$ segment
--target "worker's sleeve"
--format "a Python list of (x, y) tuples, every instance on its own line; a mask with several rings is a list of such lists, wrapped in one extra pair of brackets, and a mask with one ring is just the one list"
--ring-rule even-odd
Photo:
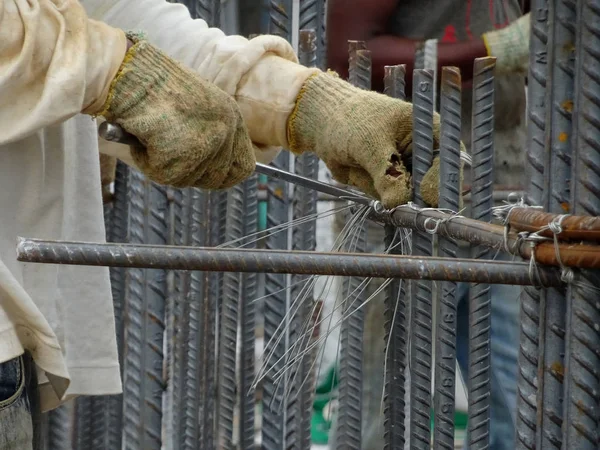
[(193, 20), (185, 6), (163, 0), (82, 0), (90, 17), (121, 29), (144, 32), (149, 41), (171, 56), (197, 71), (204, 77), (235, 97), (240, 106), (253, 142), (260, 145), (287, 146), (287, 120), (294, 106), (296, 97), (303, 83), (314, 70), (298, 65), (293, 49), (284, 39), (272, 36), (260, 36), (251, 40), (238, 36), (226, 36), (218, 28), (209, 28), (204, 20)]
[(123, 32), (101, 23), (89, 20), (83, 7), (77, 0), (0, 0), (0, 146), (20, 139), (39, 129), (65, 120), (97, 102), (102, 102), (107, 93), (110, 83), (120, 65), (126, 50), (126, 40)]

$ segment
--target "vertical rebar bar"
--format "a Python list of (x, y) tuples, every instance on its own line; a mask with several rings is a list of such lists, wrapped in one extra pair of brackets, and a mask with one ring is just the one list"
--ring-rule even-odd
[[(220, 325), (224, 275), (219, 273), (210, 273), (194, 272), (191, 276), (188, 345), (188, 359), (195, 357), (195, 361), (188, 361), (188, 375), (192, 377), (186, 384), (189, 388), (194, 384), (193, 390), (195, 394), (190, 400), (195, 409), (187, 414), (189, 422), (187, 427), (193, 427), (186, 432), (194, 438), (187, 440), (194, 448), (215, 449), (216, 442), (219, 412), (219, 404), (215, 402), (215, 391), (219, 377), (218, 351), (219, 347)], [(225, 224), (227, 209), (227, 192), (203, 192), (194, 188), (192, 206), (192, 245), (200, 245), (201, 240), (215, 246), (225, 241)], [(204, 19), (210, 27), (219, 27), (221, 16), (221, 0), (195, 0), (194, 7), (190, 9), (193, 17)]]
[[(79, 399), (75, 402), (81, 401), (91, 409), (90, 425), (89, 429), (92, 434), (90, 443), (80, 447), (92, 450), (99, 450), (107, 448), (120, 448), (122, 440), (123, 402), (123, 394), (115, 395), (94, 397)], [(128, 168), (124, 163), (118, 162), (115, 176), (113, 200), (110, 205), (105, 205), (106, 238), (108, 242), (126, 242), (127, 238), (128, 216), (128, 206), (129, 202), (128, 193)], [(121, 370), (123, 366), (123, 337), (125, 298), (126, 289), (125, 282), (126, 272), (124, 268), (110, 268), (110, 276), (115, 322), (116, 338)], [(79, 412), (75, 419), (80, 420)], [(80, 413), (85, 416), (85, 412)]]
[(69, 405), (64, 404), (50, 411), (46, 414), (47, 424), (47, 433), (46, 450), (62, 450), (71, 448), (71, 423), (72, 423)]
[[(297, 423), (298, 431), (297, 446), (301, 449), (309, 448), (311, 441), (311, 427), (312, 407), (315, 385), (314, 361), (316, 357), (316, 349), (301, 359), (300, 368), (297, 374), (293, 374), (292, 383), (292, 396), (296, 385), (299, 390), (297, 404)], [(312, 290), (307, 292), (306, 280), (310, 277), (299, 275), (292, 275), (292, 284), (291, 297), (294, 303), (302, 298), (303, 305), (299, 309), (293, 321), (295, 329), (291, 330), (290, 342), (295, 342), (300, 338), (300, 334), (303, 330), (313, 326), (313, 309), (316, 304)], [(314, 215), (317, 211), (317, 192), (307, 188), (296, 186), (293, 193), (293, 216), (294, 220)], [(313, 30), (300, 30), (299, 41), (299, 59), (302, 64), (308, 67), (314, 67), (317, 63), (317, 33)], [(316, 247), (316, 219), (293, 227), (293, 249), (314, 251)], [(318, 173), (318, 159), (315, 154), (305, 153), (295, 158), (294, 170), (296, 174), (309, 178), (317, 179)], [(323, 13), (316, 8), (323, 2), (304, 2), (300, 15), (300, 23), (309, 22), (318, 22), (316, 15)], [(314, 340), (312, 333), (302, 338), (302, 349), (312, 345)]]
[[(600, 411), (600, 353), (600, 312), (597, 287), (600, 282), (600, 273), (596, 271), (580, 271), (581, 280), (570, 284), (568, 291), (567, 319), (569, 335), (566, 354), (565, 407), (562, 449), (587, 449), (598, 448)], [(575, 106), (573, 117), (574, 182), (571, 191), (571, 198), (574, 214), (596, 216), (600, 215), (600, 98), (600, 4), (594, 0), (585, 0), (577, 3), (577, 56)]]
[[(256, 309), (254, 300), (257, 294), (258, 275), (253, 273), (242, 274), (242, 293), (243, 297), (240, 303), (240, 335), (241, 343), (240, 347), (239, 390), (239, 448), (251, 450), (254, 448), (255, 432), (255, 392), (251, 388), (255, 374), (255, 321)], [(244, 236), (250, 236), (255, 234), (258, 228), (257, 224), (258, 218), (257, 184), (258, 178), (256, 174), (244, 182), (243, 191), (243, 232)], [(256, 247), (255, 243), (244, 246), (252, 248)]]
[[(233, 448), (233, 431), (237, 389), (236, 374), (239, 304), (243, 301), (249, 301), (253, 299), (244, 299), (241, 284), (241, 274), (229, 272), (224, 274), (221, 322), (221, 332), (219, 340), (219, 356), (218, 360), (219, 370), (217, 400), (219, 407), (219, 423), (218, 444), (219, 448)], [(226, 243), (244, 237), (244, 184), (239, 184), (228, 190), (226, 229)]]
[[(491, 386), (491, 304), (490, 285), (477, 283), (471, 285), (469, 296), (469, 350), (468, 403), (469, 418), (468, 425), (468, 440), (470, 450), (488, 450), (490, 445), (490, 427), (491, 413), (490, 408)], [(472, 161), (471, 178), (472, 218), (491, 223), (493, 203), (494, 126), (494, 80), (495, 58), (477, 58), (474, 64), (472, 116)], [(487, 248), (482, 246), (473, 246), (472, 257), (479, 259), (493, 259), (493, 253)]]
[[(265, 285), (265, 293), (268, 297), (264, 303), (264, 335), (265, 343), (271, 342), (276, 348), (265, 348), (265, 353), (272, 351), (271, 360), (275, 365), (263, 382), (262, 410), (262, 445), (265, 450), (278, 450), (286, 447), (286, 425), (289, 411), (284, 401), (284, 393), (287, 382), (282, 390), (274, 378), (274, 374), (280, 371), (285, 363), (284, 355), (288, 347), (289, 322), (282, 327), (286, 335), (277, 342), (277, 337), (273, 339), (280, 325), (287, 320), (287, 313), (290, 300), (289, 283), (289, 276), (284, 274), (267, 274)], [(267, 229), (290, 221), (290, 189), (288, 183), (278, 180), (269, 180), (267, 187)], [(292, 37), (292, 0), (271, 1), (269, 10), (270, 18), (269, 33), (283, 37), (291, 43)], [(289, 249), (290, 231), (286, 229), (270, 236), (266, 240), (266, 249)], [(274, 167), (287, 171), (291, 169), (290, 154), (282, 151), (272, 163)]]
[(300, 13), (299, 30), (312, 30), (315, 34), (315, 44), (314, 62), (309, 62), (299, 61), (304, 65), (308, 67), (315, 67), (324, 68), (325, 34), (325, 0), (305, 0), (300, 2)]
[[(158, 269), (133, 269), (128, 272), (128, 282), (125, 325), (124, 398), (124, 427), (123, 444), (125, 449), (160, 449), (162, 442), (161, 434), (162, 422), (162, 397), (165, 386), (163, 375), (163, 355), (164, 312), (166, 292), (165, 271)], [(152, 183), (135, 170), (130, 172), (130, 213), (129, 242), (137, 244), (154, 244), (163, 245), (167, 243), (167, 225), (165, 220), (167, 205), (167, 200), (165, 188)]]
[[(571, 128), (571, 115), (573, 106), (575, 29), (575, 2), (571, 0), (557, 0), (548, 4), (547, 61), (548, 65), (546, 81), (546, 122), (548, 126), (545, 131), (547, 148), (545, 153), (544, 174), (544, 196), (542, 204), (546, 210), (555, 213), (564, 213), (570, 211), (570, 170), (571, 148), (570, 144)], [(564, 289), (548, 288), (542, 298), (540, 321), (540, 329), (543, 325), (543, 345), (539, 346), (538, 361), (538, 428), (536, 434), (536, 448), (560, 448), (562, 442), (563, 390), (565, 339), (565, 324), (566, 310)]]
[[(336, 450), (361, 448), (362, 420), (362, 398), (363, 376), (362, 368), (363, 354), (363, 338), (365, 315), (364, 307), (360, 308), (367, 296), (363, 280), (356, 277), (344, 278), (343, 286), (344, 304), (343, 313), (345, 317), (340, 330), (339, 401), (338, 417), (336, 437)], [(365, 89), (370, 89), (371, 83), (371, 52), (363, 49), (367, 46), (363, 42), (350, 41), (349, 72), (351, 82), (358, 87)], [(354, 242), (356, 247), (348, 250), (358, 252), (366, 252), (366, 230), (363, 223), (359, 223)]]
[[(200, 356), (196, 370), (201, 376), (201, 381), (199, 389), (200, 407), (200, 419), (199, 442), (195, 445), (202, 445), (207, 449), (217, 448), (217, 431), (219, 412), (219, 405), (214, 394), (218, 385), (219, 375), (218, 352), (220, 339), (224, 273), (204, 273), (203, 300), (197, 309), (192, 308), (198, 330), (195, 336), (195, 344)], [(227, 192), (221, 191), (204, 193), (205, 199), (193, 203), (203, 209), (196, 214), (208, 214), (207, 224), (204, 228), (210, 246), (215, 247), (225, 242), (226, 238), (227, 201)]]
[[(431, 435), (430, 430), (432, 335), (432, 282), (418, 280), (411, 283), (410, 317), (408, 334), (410, 345), (409, 351), (410, 371), (410, 398), (409, 436), (411, 449), (429, 449)], [(414, 200), (418, 206), (425, 206), (420, 189), (422, 179), (431, 166), (433, 158), (433, 130), (434, 92), (436, 88), (432, 70), (416, 69), (413, 75), (413, 178)], [(432, 238), (428, 233), (413, 231), (412, 246), (412, 254), (416, 256), (432, 256)]]
[[(268, 374), (263, 383), (263, 449), (282, 449), (285, 441), (285, 414), (281, 413), (282, 408), (288, 409), (283, 405), (283, 393), (274, 380)], [(265, 288), (267, 297), (264, 304), (264, 338), (267, 343), (272, 340), (281, 323), (287, 320), (286, 316), (289, 292), (286, 288), (289, 284), (287, 274), (267, 274)], [(270, 180), (267, 187), (268, 195), (267, 229), (288, 222), (289, 204), (289, 187), (286, 182)], [(287, 346), (287, 339), (283, 338), (276, 343), (277, 337), (272, 341), (276, 347), (273, 352), (272, 362), (280, 361), (273, 368), (273, 373), (278, 372), (283, 368), (284, 356)], [(266, 238), (266, 249), (288, 249), (288, 234), (286, 229)], [(289, 155), (282, 151), (271, 165), (283, 170), (289, 170)], [(286, 325), (283, 332), (287, 333), (290, 328)]]
[[(404, 423), (406, 351), (406, 284), (403, 280), (393, 279), (385, 292), (385, 340), (387, 344), (386, 355), (386, 367), (384, 392), (384, 437), (386, 449), (403, 448), (405, 427)], [(384, 67), (384, 93), (394, 98), (405, 100), (405, 83), (406, 65), (401, 65)], [(385, 225), (385, 247), (391, 249), (390, 254), (400, 254), (402, 249), (395, 240), (398, 229), (393, 226)]]
[(221, 0), (192, 0), (192, 5), (189, 9), (193, 18), (200, 18), (206, 21), (209, 26), (214, 27), (220, 27), (221, 9)]
[[(437, 308), (435, 334), (436, 343), (435, 350), (434, 433), (434, 448), (454, 449), (454, 426), (456, 366), (457, 282), (442, 281)], [(461, 123), (461, 77), (459, 69), (455, 67), (443, 67), (441, 79), (440, 112), (440, 179), (439, 208), (459, 211), (461, 179), (460, 181)], [(458, 244), (454, 239), (439, 237), (439, 250), (442, 257), (457, 258)]]
[[(526, 148), (526, 163), (528, 185), (526, 197), (528, 204), (540, 206), (543, 199), (545, 139), (545, 100), (547, 65), (546, 55), (548, 7), (548, 0), (531, 0), (531, 11), (530, 57), (528, 83), (528, 128)], [(521, 297), (519, 361), (516, 432), (517, 437), (516, 450), (532, 450), (536, 448), (538, 381), (538, 354), (540, 342), (539, 334), (540, 328), (540, 304), (542, 291), (534, 287), (527, 287), (522, 290)]]
[[(95, 397), (91, 396), (81, 396), (75, 399), (74, 411), (75, 419), (73, 438), (73, 446), (74, 450), (85, 450), (94, 448), (94, 429), (95, 425), (93, 421), (94, 401)], [(122, 433), (122, 429), (120, 428), (114, 431), (120, 434)]]

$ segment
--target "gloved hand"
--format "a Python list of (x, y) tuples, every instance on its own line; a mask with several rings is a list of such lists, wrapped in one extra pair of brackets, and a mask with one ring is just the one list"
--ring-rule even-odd
[[(288, 139), (292, 152), (299, 153), (312, 150), (326, 163), (335, 179), (341, 183), (351, 185), (379, 200), (388, 209), (412, 200), (411, 176), (405, 164), (412, 158), (412, 104), (373, 92), (358, 89), (329, 73), (318, 73), (307, 80), (300, 92), (295, 107), (288, 121)], [(429, 180), (427, 192), (421, 187), (421, 195), (433, 206), (437, 205), (439, 178), (439, 165), (436, 173), (434, 164), (427, 175)], [(439, 116), (434, 114), (434, 148), (439, 148)]]
[(526, 74), (528, 69), (529, 57), (530, 31), (530, 14), (528, 13), (504, 28), (486, 33), (482, 37), (486, 47), (489, 56), (497, 57), (496, 68), (496, 74), (509, 73), (519, 73)]
[(109, 203), (112, 199), (112, 195), (110, 191), (110, 184), (114, 182), (115, 178), (116, 172), (117, 159), (108, 155), (100, 154), (100, 167), (101, 183), (103, 203)]
[(138, 138), (145, 148), (131, 148), (132, 156), (136, 164), (149, 178), (158, 183), (180, 187), (190, 186), (211, 189), (223, 189), (234, 185), (251, 175), (255, 167), (255, 158), (251, 141), (240, 110), (234, 99), (216, 86), (173, 60), (147, 42), (134, 36), (128, 36), (135, 43), (128, 51), (122, 65), (112, 83), (107, 100), (102, 110), (91, 114), (103, 117), (122, 126), (125, 130)]

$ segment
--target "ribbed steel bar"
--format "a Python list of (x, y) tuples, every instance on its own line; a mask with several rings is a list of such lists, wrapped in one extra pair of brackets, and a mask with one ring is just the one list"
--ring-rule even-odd
[[(405, 428), (405, 379), (407, 342), (406, 337), (407, 314), (406, 285), (402, 280), (394, 279), (389, 285), (385, 293), (385, 340), (387, 344), (386, 355), (386, 366), (384, 393), (384, 437), (386, 449), (403, 448), (405, 440), (404, 436)], [(392, 97), (405, 100), (405, 83), (406, 65), (401, 65), (384, 67), (384, 93)], [(390, 254), (401, 254), (402, 247), (397, 245), (397, 228), (391, 225), (385, 225), (385, 247), (391, 249)], [(412, 151), (418, 151), (415, 144)]]
[[(219, 431), (218, 438), (219, 446), (223, 448), (233, 448), (234, 414), (235, 413), (237, 388), (236, 373), (239, 306), (242, 301), (252, 301), (252, 299), (244, 299), (241, 284), (241, 274), (229, 272), (224, 274), (224, 281), (222, 302), (221, 329), (219, 340), (219, 355), (218, 359), (219, 371), (217, 398), (219, 415)], [(244, 236), (244, 184), (239, 184), (228, 190), (226, 229), (225, 242), (237, 240)]]
[[(325, 0), (304, 0), (300, 2), (300, 15), (299, 26), (300, 30), (313, 30), (315, 37), (315, 52), (310, 57), (314, 61), (308, 62), (301, 59), (300, 63), (308, 67), (318, 67), (324, 70), (325, 38)], [(299, 39), (301, 43), (302, 38)]]
[[(434, 405), (434, 448), (454, 450), (454, 420), (455, 398), (457, 304), (457, 283), (452, 281), (443, 281), (440, 285), (440, 293), (438, 297), (435, 333), (435, 376)], [(455, 67), (443, 67), (441, 78), (440, 113), (440, 181), (439, 207), (455, 211), (459, 210), (460, 192), (461, 111), (461, 77), (459, 69)], [(447, 258), (456, 258), (458, 250), (457, 240), (445, 237), (439, 237), (439, 249), (440, 255)]]
[[(251, 450), (254, 448), (255, 434), (255, 392), (251, 388), (255, 374), (255, 323), (256, 309), (254, 300), (257, 295), (257, 287), (258, 279), (256, 273), (243, 273), (242, 278), (242, 290), (243, 298), (239, 305), (240, 313), (240, 340), (239, 397), (239, 448)], [(257, 176), (255, 174), (243, 183), (243, 201), (244, 205), (243, 216), (243, 232), (245, 236), (253, 235), (257, 232), (258, 226)], [(256, 248), (256, 243), (244, 247)]]
[[(547, 52), (548, 72), (546, 82), (546, 145), (544, 171), (544, 195), (542, 204), (546, 210), (555, 213), (564, 213), (570, 210), (570, 203), (571, 115), (573, 107), (575, 28), (575, 0), (557, 0), (548, 4), (548, 29)], [(565, 328), (566, 306), (564, 289), (546, 289), (541, 305), (540, 326), (543, 327), (543, 345), (539, 345), (538, 364), (538, 426), (536, 440), (536, 447), (546, 449), (560, 448), (562, 441), (564, 356), (565, 352)]]
[[(372, 212), (371, 219), (384, 223), (391, 223), (398, 227), (408, 228), (422, 231), (426, 229), (440, 236), (449, 237), (471, 243), (488, 247), (494, 250), (506, 250), (515, 255), (529, 260), (534, 253), (537, 264), (557, 266), (564, 265), (569, 267), (590, 268), (600, 268), (600, 257), (599, 246), (582, 243), (565, 243), (541, 242), (532, 247), (531, 242), (512, 232), (505, 233), (504, 227), (467, 218), (459, 215), (442, 212), (438, 210), (417, 210), (411, 205), (403, 205), (391, 211)], [(561, 258), (557, 258), (557, 252)]]
[(600, 217), (582, 216), (557, 214), (547, 213), (538, 209), (526, 208), (516, 208), (511, 211), (509, 218), (510, 228), (520, 231), (535, 232), (545, 237), (554, 238), (554, 233), (548, 227), (548, 225), (560, 219), (561, 232), (558, 236), (559, 240), (579, 240), (596, 241), (600, 240)]
[[(264, 306), (264, 337), (266, 343), (271, 342), (276, 348), (266, 348), (265, 351), (274, 350), (270, 361), (277, 362), (263, 382), (263, 404), (262, 443), (264, 450), (284, 448), (286, 415), (282, 413), (282, 408), (288, 410), (283, 404), (283, 391), (271, 375), (283, 369), (284, 357), (288, 342), (286, 338), (281, 339), (277, 342), (278, 336), (274, 336), (281, 323), (285, 321), (290, 292), (286, 289), (289, 284), (287, 274), (268, 274), (266, 277), (265, 294), (269, 296), (266, 300)], [(284, 182), (270, 182), (268, 186), (268, 203), (267, 228), (271, 228), (288, 222), (290, 203), (288, 199), (288, 184)], [(286, 229), (266, 238), (266, 249), (288, 249), (288, 233)], [(272, 164), (285, 170), (289, 170), (289, 155), (283, 151)], [(289, 332), (289, 326), (285, 326), (285, 333)]]
[(62, 405), (57, 408), (50, 411), (46, 414), (47, 422), (47, 433), (46, 450), (62, 450), (71, 448), (71, 425), (72, 421), (69, 406), (67, 405)]
[[(189, 352), (194, 350), (189, 348), (191, 280), (195, 273), (185, 272), (179, 272), (175, 278), (175, 302), (173, 306), (173, 312), (174, 342), (172, 346), (173, 358), (173, 372), (170, 381), (172, 392), (172, 426), (174, 431), (171, 439), (174, 443), (174, 449), (186, 449), (193, 445), (193, 432), (188, 427), (199, 418), (194, 410), (194, 403), (193, 399), (196, 392), (188, 389), (188, 375), (192, 375), (194, 390), (198, 381), (197, 373), (189, 371)], [(192, 246), (192, 225), (194, 218), (194, 211), (192, 207), (195, 190), (189, 189), (174, 191), (172, 225), (175, 231), (175, 241), (181, 245)], [(184, 409), (179, 405), (185, 405)]]
[[(600, 411), (599, 405), (600, 397), (600, 331), (598, 327), (600, 316), (597, 287), (600, 282), (599, 271), (581, 271), (582, 282), (571, 283), (568, 292), (568, 340), (566, 356), (565, 403), (563, 449), (575, 448), (584, 450), (598, 448)], [(580, 215), (600, 216), (600, 5), (597, 1), (587, 0), (578, 2), (577, 9), (577, 61), (573, 140), (574, 160), (573, 172), (575, 181), (572, 185), (571, 198), (574, 213)]]
[[(123, 407), (123, 394), (115, 395), (94, 397), (85, 402), (91, 409), (91, 443), (86, 447), (80, 447), (92, 450), (99, 450), (107, 448), (120, 448), (122, 439)], [(109, 208), (105, 207), (105, 215), (106, 237), (108, 242), (123, 242), (127, 240), (128, 213), (128, 168), (124, 163), (118, 162), (116, 172), (113, 200)], [(125, 297), (126, 288), (125, 284), (126, 274), (125, 269), (115, 267), (110, 269), (110, 276), (115, 319), (115, 325), (120, 364), (123, 368), (123, 337)], [(79, 420), (78, 414), (75, 420)]]
[(221, 11), (221, 0), (186, 0), (190, 2), (189, 8), (193, 18), (200, 18), (206, 21), (209, 26), (214, 27), (220, 27)]
[[(360, 307), (368, 296), (367, 290), (361, 284), (365, 281), (356, 277), (348, 277), (343, 281), (342, 292), (344, 298), (343, 313), (346, 318), (340, 327), (339, 400), (338, 418), (336, 434), (336, 450), (349, 449), (362, 449), (362, 400), (363, 378), (362, 364), (363, 358), (363, 339), (365, 316), (365, 309)], [(351, 41), (349, 55), (349, 78), (351, 83), (358, 87), (369, 90), (371, 86), (371, 53), (364, 49), (367, 45), (363, 42)], [(352, 251), (359, 253), (366, 252), (366, 229), (363, 223), (358, 223), (353, 240), (349, 245), (353, 246)]]
[(498, 284), (529, 285), (538, 281), (545, 286), (562, 286), (559, 268), (540, 267), (533, 281), (528, 271), (529, 263), (460, 259), (449, 261), (445, 258), (347, 253), (329, 253), (292, 251), (204, 248), (122, 244), (101, 244), (81, 242), (62, 242), (20, 238), (17, 247), (17, 259), (22, 262), (140, 268), (162, 268), (174, 270), (200, 270), (222, 272), (277, 273), (378, 278), (391, 278), (441, 280)]
[[(123, 446), (127, 449), (160, 449), (162, 444), (161, 432), (162, 422), (162, 397), (165, 386), (163, 374), (163, 335), (165, 327), (164, 314), (166, 292), (165, 271), (161, 269), (144, 270), (138, 269), (129, 271), (126, 305), (124, 362), (124, 415)], [(167, 241), (167, 229), (166, 218), (167, 200), (165, 188), (152, 183), (135, 170), (130, 172), (130, 199), (129, 242), (136, 244), (149, 244), (164, 245)]]
[[(187, 444), (192, 448), (213, 449), (216, 445), (218, 410), (214, 394), (218, 379), (217, 348), (221, 302), (223, 291), (223, 274), (214, 274), (192, 273), (190, 293), (192, 298), (202, 298), (202, 305), (195, 301), (189, 306), (188, 358), (196, 356), (196, 360), (188, 361), (188, 375), (193, 378), (185, 380), (187, 386), (194, 384), (194, 397), (189, 400), (193, 405), (194, 410), (186, 413), (188, 422), (186, 432), (188, 437)], [(192, 214), (196, 221), (191, 223), (193, 245), (199, 245), (199, 241), (223, 243), (225, 236), (225, 222), (227, 194), (223, 192), (205, 193), (195, 189)], [(221, 20), (221, 0), (195, 0), (190, 10), (193, 17), (204, 19), (210, 27), (219, 27)]]
[[(73, 438), (73, 446), (74, 450), (85, 450), (93, 448), (94, 444), (95, 424), (94, 426), (93, 419), (94, 403), (95, 397), (91, 396), (81, 396), (75, 399), (74, 411), (75, 419)], [(122, 433), (121, 428), (117, 432)]]
[[(490, 408), (491, 386), (491, 298), (489, 285), (479, 283), (471, 285), (469, 295), (469, 347), (468, 404), (469, 417), (468, 426), (468, 441), (470, 450), (487, 450), (490, 446), (490, 425), (491, 415)], [(493, 197), (494, 141), (494, 80), (495, 58), (477, 58), (474, 63), (472, 119), (472, 165), (471, 169), (472, 185), (472, 217), (477, 220), (491, 222), (494, 203)], [(494, 255), (487, 247), (472, 246), (472, 256), (477, 259), (492, 259)]]
[[(430, 429), (432, 342), (432, 284), (424, 279), (411, 282), (410, 320), (408, 333), (410, 344), (410, 432), (411, 448), (428, 448), (431, 434)], [(428, 69), (418, 69), (413, 72), (413, 93), (412, 98), (414, 106), (413, 113), (413, 179), (414, 201), (420, 208), (425, 206), (420, 189), (422, 179), (431, 166), (433, 159), (433, 126), (434, 98), (436, 88), (433, 71)], [(412, 255), (428, 257), (432, 255), (432, 236), (423, 230), (413, 230), (412, 241)]]
[[(221, 326), (224, 273), (209, 273), (202, 288), (204, 289), (203, 303), (196, 312), (192, 306), (192, 317), (197, 321), (198, 329), (196, 336), (196, 344), (200, 357), (198, 361), (197, 373), (201, 374), (201, 382), (199, 390), (201, 404), (200, 409), (200, 441), (195, 445), (202, 445), (206, 450), (218, 448), (218, 429), (219, 405), (214, 394), (218, 386), (219, 374), (218, 354)], [(208, 215), (208, 224), (204, 229), (207, 234), (203, 237), (213, 246), (220, 245), (226, 241), (227, 207), (228, 196), (226, 191), (217, 191), (209, 193), (205, 192), (205, 200), (198, 202), (198, 206), (204, 208), (202, 213)]]
[[(290, 388), (292, 396), (296, 395), (297, 408), (296, 419), (297, 444), (300, 449), (310, 448), (311, 440), (311, 428), (312, 408), (315, 385), (315, 367), (316, 349), (303, 357), (298, 373), (293, 375)], [(306, 276), (300, 275), (293, 275), (292, 280), (291, 297), (295, 302), (302, 298), (303, 305), (299, 309), (293, 320), (296, 328), (291, 330), (290, 337), (290, 342), (297, 342), (300, 338), (300, 333), (308, 326), (313, 327), (313, 311), (315, 304), (313, 290), (307, 292)], [(314, 215), (317, 211), (317, 192), (301, 186), (296, 186), (293, 193), (293, 216), (294, 220)], [(293, 229), (293, 238), (292, 249), (314, 251), (316, 247), (316, 220), (297, 225)], [(314, 30), (300, 30), (299, 43), (299, 61), (306, 66), (315, 66), (317, 59), (317, 35)], [(318, 179), (318, 159), (315, 154), (305, 153), (296, 157), (294, 168), (296, 174), (313, 179)], [(300, 18), (300, 23), (309, 22), (315, 22), (319, 25), (316, 15), (322, 15), (323, 11), (316, 10), (324, 5), (320, 0), (301, 3)], [(300, 348), (305, 348), (312, 344), (314, 340), (312, 334), (302, 337)], [(288, 419), (288, 437), (291, 433), (292, 425)]]
[[(529, 204), (541, 205), (543, 195), (545, 124), (545, 98), (547, 69), (546, 54), (548, 7), (548, 0), (531, 0), (530, 60), (527, 91), (528, 95), (528, 127), (526, 151), (526, 171), (528, 183), (526, 199)], [(521, 295), (519, 362), (517, 386), (516, 450), (532, 450), (536, 448), (537, 410), (539, 328), (541, 291), (532, 287), (523, 288)]]
[[(288, 348), (290, 323), (281, 324), (287, 320), (286, 314), (290, 303), (289, 276), (282, 274), (267, 274), (265, 284), (265, 294), (269, 296), (264, 303), (264, 342), (276, 346), (265, 348), (265, 352), (272, 352), (271, 361), (274, 365), (267, 368), (270, 372), (263, 381), (262, 412), (262, 446), (264, 450), (277, 450), (288, 447), (286, 427), (288, 408), (283, 395), (288, 384), (284, 382), (282, 389), (273, 375), (282, 369), (285, 363), (284, 354)], [(267, 188), (267, 229), (286, 223), (290, 220), (290, 186), (286, 182), (279, 180), (269, 180)], [(275, 1), (271, 0), (269, 10), (270, 21), (269, 32), (282, 37), (288, 41), (292, 42), (292, 14), (293, 0)], [(265, 244), (267, 249), (288, 249), (290, 244), (290, 231), (286, 229), (268, 237)], [(291, 167), (290, 154), (282, 151), (272, 163), (275, 168), (290, 172)], [(287, 335), (279, 340), (275, 336), (281, 326)]]

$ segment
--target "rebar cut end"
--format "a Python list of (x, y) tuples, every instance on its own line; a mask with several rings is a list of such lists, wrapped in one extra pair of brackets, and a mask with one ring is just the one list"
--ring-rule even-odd
[(27, 243), (29, 240), (18, 235), (17, 240), (16, 252), (17, 260), (19, 261), (23, 261), (23, 257), (27, 252)]

